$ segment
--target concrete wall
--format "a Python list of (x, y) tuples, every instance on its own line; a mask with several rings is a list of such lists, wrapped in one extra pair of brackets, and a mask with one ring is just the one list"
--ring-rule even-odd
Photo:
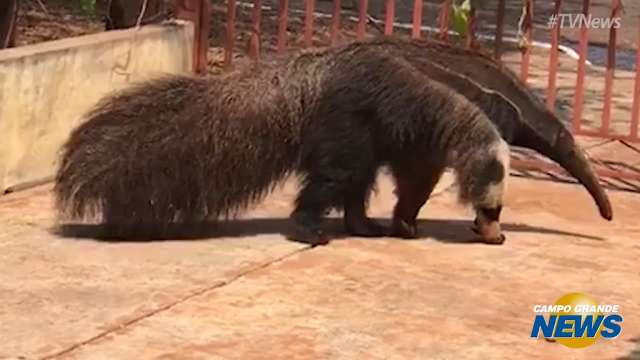
[(82, 115), (103, 96), (132, 82), (166, 73), (190, 72), (192, 67), (193, 26), (189, 23), (178, 22), (169, 25), (147, 26), (138, 29), (107, 32), (0, 51), (0, 194), (10, 188), (50, 178), (54, 173), (59, 150), (71, 131), (82, 119)]

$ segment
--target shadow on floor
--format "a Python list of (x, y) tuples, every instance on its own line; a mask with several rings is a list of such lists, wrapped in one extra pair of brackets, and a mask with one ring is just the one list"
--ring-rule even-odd
[[(139, 227), (135, 229), (108, 227), (101, 225), (77, 224), (65, 224), (51, 230), (59, 236), (115, 242), (123, 242), (175, 240), (209, 240), (213, 238), (244, 237), (267, 234), (281, 234), (290, 239), (295, 228), (289, 218), (257, 218), (255, 219), (240, 219), (221, 222), (207, 222), (191, 224), (175, 224), (160, 230), (154, 226)], [(428, 237), (438, 241), (450, 243), (473, 243), (479, 241), (471, 230), (472, 222), (468, 220), (454, 220), (427, 219), (418, 221), (419, 231), (419, 239)], [(604, 241), (604, 238), (583, 234), (563, 231), (558, 229), (538, 227), (521, 224), (503, 223), (502, 228), (506, 233), (517, 232), (571, 236), (594, 241)], [(349, 237), (344, 231), (341, 218), (330, 218), (325, 220), (323, 227), (330, 237), (337, 240)], [(382, 224), (389, 227), (389, 219), (373, 219)], [(373, 240), (382, 238), (370, 238)]]
[(640, 360), (640, 337), (636, 337), (629, 340), (630, 342), (635, 344), (635, 349), (630, 352), (630, 353), (624, 356), (617, 358), (617, 360)]

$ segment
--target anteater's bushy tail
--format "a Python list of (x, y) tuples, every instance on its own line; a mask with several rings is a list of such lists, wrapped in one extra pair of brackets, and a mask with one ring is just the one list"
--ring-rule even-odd
[(74, 131), (65, 145), (54, 188), (57, 208), (64, 219), (93, 220), (135, 232), (136, 228), (160, 227), (176, 222), (198, 222), (216, 217), (233, 215), (261, 197), (294, 167), (298, 157), (296, 128), (282, 106), (281, 93), (262, 88), (260, 97), (252, 96), (251, 91), (241, 85), (229, 86), (234, 79), (207, 79), (182, 76), (171, 76), (142, 83), (102, 100), (86, 117), (85, 122)]

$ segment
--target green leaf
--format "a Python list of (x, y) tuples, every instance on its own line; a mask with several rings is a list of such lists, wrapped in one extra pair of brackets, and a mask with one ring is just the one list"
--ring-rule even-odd
[(451, 9), (452, 15), (451, 13), (452, 26), (453, 30), (457, 32), (460, 36), (465, 36), (467, 31), (471, 9), (471, 5), (470, 0), (465, 0), (460, 4), (453, 4)]

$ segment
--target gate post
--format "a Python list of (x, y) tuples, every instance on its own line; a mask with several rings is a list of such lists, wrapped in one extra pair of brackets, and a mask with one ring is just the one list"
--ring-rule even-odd
[(205, 73), (207, 69), (207, 59), (210, 22), (210, 6), (208, 0), (176, 0), (176, 18), (189, 21), (194, 23), (193, 65), (193, 71), (196, 73)]
[(18, 0), (5, 0), (0, 6), (0, 49), (11, 47), (15, 45), (16, 22), (18, 10)]

